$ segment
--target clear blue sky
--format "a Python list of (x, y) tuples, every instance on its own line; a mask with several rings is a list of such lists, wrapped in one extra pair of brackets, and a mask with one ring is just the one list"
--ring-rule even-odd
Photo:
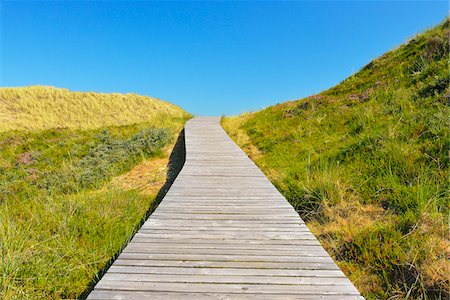
[(363, 1), (231, 2), (217, 2), (83, 1), (1, 1), (1, 79), (0, 86), (48, 85), (83, 91), (116, 92), (132, 92), (157, 97), (174, 103), (197, 115), (235, 114), (310, 95), (331, 87), (358, 70), (372, 59), (399, 45), (415, 34), (441, 22), (448, 14), (447, 1)]

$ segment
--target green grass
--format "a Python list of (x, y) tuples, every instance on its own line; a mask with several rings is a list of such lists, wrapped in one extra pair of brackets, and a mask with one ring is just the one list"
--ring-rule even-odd
[(224, 128), (261, 168), (305, 220), (344, 271), (367, 298), (376, 299), (399, 298), (436, 299), (449, 297), (449, 282), (450, 266), (447, 258), (450, 248), (448, 236), (449, 197), (448, 193), (449, 95), (449, 20), (418, 36), (396, 49), (374, 60), (357, 73), (336, 86), (315, 96), (270, 107), (258, 112), (222, 119)]
[[(154, 173), (158, 173), (169, 154), (166, 150), (173, 144), (178, 133), (189, 115), (177, 108), (178, 112), (173, 113), (154, 111), (145, 122), (132, 119), (124, 121), (129, 125), (105, 125), (98, 116), (95, 128), (86, 128), (87, 123), (82, 126), (72, 126), (70, 117), (67, 125), (62, 118), (54, 129), (44, 129), (48, 126), (38, 123), (28, 126), (31, 130), (8, 130), (0, 133), (0, 299), (54, 299), (79, 297), (109, 260), (119, 253), (145, 216), (155, 199), (157, 192), (147, 193), (113, 184), (118, 175), (128, 172), (141, 162), (152, 160), (156, 161)], [(8, 124), (3, 119), (2, 128), (19, 127), (16, 123)], [(63, 102), (67, 100), (63, 97), (56, 101)], [(54, 112), (48, 112), (47, 117), (52, 117)], [(164, 181), (156, 183), (161, 187)]]

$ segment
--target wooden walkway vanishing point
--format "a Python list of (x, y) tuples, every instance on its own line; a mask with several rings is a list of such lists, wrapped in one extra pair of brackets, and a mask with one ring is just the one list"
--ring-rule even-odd
[(90, 293), (88, 299), (268, 299), (363, 299), (357, 290), (340, 270), (300, 218), (294, 209), (269, 181), (260, 170), (226, 134), (219, 124), (220, 118), (210, 117), (197, 117), (187, 122), (185, 128), (186, 160), (183, 168), (161, 203)]

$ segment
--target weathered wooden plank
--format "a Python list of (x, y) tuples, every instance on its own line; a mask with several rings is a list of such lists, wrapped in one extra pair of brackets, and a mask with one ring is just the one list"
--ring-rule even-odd
[(272, 253), (278, 253), (278, 251), (317, 251), (315, 250), (325, 251), (320, 244), (308, 245), (303, 245), (281, 244), (269, 245), (238, 243), (198, 243), (178, 241), (174, 241), (170, 243), (158, 243), (138, 240), (134, 240), (127, 245), (141, 245), (146, 247), (149, 249), (172, 249), (174, 248), (182, 250), (183, 249), (219, 249), (225, 251), (233, 250), (236, 253), (241, 253), (240, 250), (253, 250), (272, 251)]
[(321, 270), (340, 270), (335, 263), (325, 262), (272, 262), (238, 261), (208, 261), (204, 260), (200, 261), (184, 260), (160, 260), (126, 259), (121, 256), (114, 262), (114, 265), (129, 266), (170, 266), (200, 268), (235, 268), (258, 269), (298, 269)]
[(177, 300), (194, 299), (198, 300), (213, 299), (221, 300), (252, 299), (266, 300), (295, 299), (309, 300), (313, 299), (334, 300), (361, 300), (363, 297), (351, 295), (324, 295), (310, 294), (292, 295), (260, 294), (256, 295), (235, 293), (231, 294), (227, 293), (192, 293), (162, 292), (152, 292), (150, 297), (148, 292), (132, 291), (127, 291), (95, 290), (89, 295), (89, 299), (96, 300), (145, 300), (149, 299), (154, 300), (170, 299)]
[(302, 285), (304, 284), (290, 285), (262, 284), (252, 284), (204, 283), (186, 283), (164, 282), (147, 282), (125, 281), (117, 281), (101, 280), (97, 285), (97, 289), (108, 290), (112, 290), (151, 291), (193, 292), (209, 292), (213, 291), (217, 293), (235, 293), (256, 294), (291, 294), (296, 295), (304, 293), (307, 294), (315, 293), (317, 295), (321, 294), (326, 295), (340, 295), (344, 294), (351, 295), (358, 295), (357, 289), (350, 285), (340, 286), (334, 285)]
[(315, 240), (315, 238), (312, 234), (308, 233), (291, 233), (287, 234), (277, 233), (259, 233), (255, 232), (251, 233), (234, 232), (226, 233), (221, 232), (216, 234), (212, 233), (211, 234), (205, 233), (179, 233), (175, 232), (169, 233), (146, 232), (140, 231), (134, 236), (141, 237), (151, 238), (174, 239), (199, 238), (204, 239), (215, 239), (238, 240), (285, 240)]
[(213, 268), (167, 267), (169, 266), (161, 267), (140, 267), (136, 266), (132, 267), (126, 266), (112, 266), (108, 271), (108, 273), (137, 274), (170, 274), (201, 275), (199, 274), (208, 275), (225, 275), (258, 276), (283, 276), (306, 277), (323, 277), (342, 278), (346, 278), (344, 274), (339, 270), (319, 270), (297, 269), (253, 269), (231, 268)]
[(179, 227), (175, 226), (171, 227), (169, 226), (165, 227), (157, 225), (153, 227), (146, 226), (145, 228), (141, 228), (140, 232), (149, 234), (156, 233), (162, 234), (163, 233), (172, 234), (170, 233), (185, 234), (200, 234), (205, 233), (217, 235), (218, 234), (238, 234), (245, 237), (245, 234), (267, 234), (271, 235), (289, 234), (292, 236), (306, 236), (304, 235), (312, 236), (311, 232), (305, 227), (295, 226), (297, 227), (292, 226), (287, 228), (271, 228), (270, 230), (266, 230), (262, 227), (250, 227), (250, 228), (217, 226), (215, 227), (210, 225), (209, 230), (207, 226), (201, 226)]
[(253, 240), (249, 239), (245, 240), (231, 239), (223, 239), (217, 238), (213, 239), (191, 238), (172, 239), (170, 238), (154, 238), (150, 239), (145, 236), (137, 236), (135, 235), (132, 241), (142, 242), (157, 243), (166, 243), (171, 244), (175, 243), (198, 244), (209, 244), (207, 245), (216, 244), (241, 245), (245, 244), (252, 245), (257, 245), (261, 247), (280, 245), (296, 246), (307, 245), (321, 245), (318, 241), (313, 239), (301, 240), (276, 240), (272, 239), (270, 240)]
[(176, 207), (175, 205), (165, 205), (159, 208), (159, 212), (170, 213), (225, 213), (239, 214), (251, 211), (254, 213), (263, 215), (268, 214), (282, 214), (287, 213), (292, 216), (292, 211), (287, 207), (268, 207), (259, 205), (259, 207), (255, 205), (254, 207), (248, 206), (239, 206), (235, 205), (231, 206), (220, 206), (216, 207), (213, 205), (205, 205), (199, 208), (195, 207), (191, 204), (192, 205), (188, 205)]
[[(252, 210), (252, 208), (258, 209), (265, 208), (266, 210), (277, 209), (287, 209), (285, 208), (293, 209), (285, 205), (278, 205), (273, 202), (274, 201), (268, 202), (269, 201), (251, 200), (242, 199), (238, 200), (226, 200), (218, 198), (219, 199), (213, 199), (198, 201), (185, 201), (181, 203), (179, 201), (175, 201), (171, 200), (162, 204), (162, 208), (176, 208), (178, 209), (191, 208), (194, 206), (200, 206), (206, 209), (216, 207), (219, 209), (237, 208), (241, 208), (247, 210)], [(248, 201), (246, 207), (240, 204), (244, 201)]]
[(309, 233), (308, 228), (302, 228), (299, 226), (293, 226), (286, 228), (281, 227), (277, 228), (272, 228), (269, 230), (261, 226), (257, 227), (246, 228), (240, 227), (227, 227), (217, 225), (219, 226), (188, 226), (184, 227), (172, 226), (157, 226), (149, 227), (151, 226), (142, 227), (140, 231), (145, 233), (146, 232), (172, 232), (174, 231), (180, 233), (190, 233), (194, 232), (197, 233), (208, 232), (210, 233), (227, 232), (243, 233), (248, 232), (277, 232), (281, 233), (298, 232)]
[[(231, 255), (237, 253), (237, 249), (226, 249), (218, 248), (214, 249), (210, 248), (178, 248), (174, 247), (158, 248), (152, 248), (150, 243), (131, 243), (124, 249), (124, 253), (139, 253), (156, 254), (160, 253), (171, 254), (187, 254), (206, 255), (210, 254), (225, 255)], [(297, 256), (324, 257), (322, 256), (328, 257), (327, 252), (319, 248), (314, 249), (300, 250), (280, 250), (248, 249), (239, 249), (239, 253), (243, 255), (270, 256), (275, 254), (283, 256)]]
[(153, 226), (154, 224), (155, 226), (163, 224), (172, 225), (183, 225), (183, 224), (195, 226), (199, 224), (209, 226), (219, 225), (223, 224), (225, 226), (241, 226), (245, 227), (250, 226), (265, 226), (269, 228), (276, 226), (295, 226), (305, 224), (300, 220), (274, 220), (270, 219), (262, 221), (260, 220), (212, 220), (193, 220), (186, 222), (183, 220), (172, 220), (168, 222), (164, 219), (158, 218), (151, 216), (147, 222), (143, 225)]
[(359, 293), (326, 252), (291, 206), (251, 160), (229, 138), (220, 126), (217, 118), (195, 118), (187, 123), (185, 130), (186, 161), (182, 170), (159, 206), (136, 234), (94, 289), (87, 299), (307, 299), (362, 299)]
[(122, 252), (121, 258), (125, 259), (146, 260), (144, 259), (157, 260), (180, 260), (189, 261), (223, 261), (246, 262), (293, 262), (291, 263), (300, 262), (326, 262), (333, 263), (332, 259), (328, 256), (292, 256), (270, 255), (234, 255), (218, 254), (220, 255), (212, 254), (188, 254), (190, 253), (182, 254), (160, 253), (138, 253)]
[(156, 218), (175, 219), (182, 220), (180, 219), (189, 220), (256, 220), (260, 221), (273, 220), (286, 221), (299, 222), (294, 216), (287, 216), (273, 215), (275, 216), (267, 215), (255, 215), (247, 214), (249, 215), (226, 214), (184, 214), (174, 213), (170, 214), (154, 213)]
[[(247, 216), (250, 211), (245, 211), (237, 209), (233, 210), (229, 209), (219, 209), (215, 211), (211, 210), (206, 210), (202, 209), (196, 210), (192, 209), (188, 210), (180, 210), (166, 209), (162, 208), (162, 209), (158, 211), (158, 215), (177, 215), (175, 216), (182, 215), (195, 215), (193, 216), (200, 215), (211, 216), (215, 217), (217, 215), (239, 217), (239, 215), (243, 215)], [(276, 214), (280, 217), (296, 217), (292, 213), (284, 210), (282, 211), (272, 210), (274, 211), (259, 211), (255, 210), (257, 211), (252, 211), (253, 216), (260, 218), (268, 216), (272, 216)]]
[(318, 277), (296, 276), (279, 276), (275, 275), (269, 276), (247, 275), (227, 275), (195, 274), (151, 274), (141, 273), (137, 274), (131, 273), (111, 273), (113, 272), (107, 274), (101, 279), (107, 281), (122, 281), (145, 282), (163, 282), (186, 283), (218, 283), (241, 284), (268, 284), (301, 285), (318, 285), (316, 286), (330, 285), (343, 286), (348, 285), (348, 279), (345, 277)]

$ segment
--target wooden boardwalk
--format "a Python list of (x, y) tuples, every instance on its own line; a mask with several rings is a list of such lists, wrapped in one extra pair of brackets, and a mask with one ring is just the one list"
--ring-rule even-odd
[(159, 206), (145, 223), (92, 291), (87, 299), (289, 299), (363, 299), (357, 290), (336, 265), (318, 241), (310, 232), (293, 208), (268, 180), (259, 169), (227, 135), (220, 126), (219, 118), (199, 117), (189, 121), (185, 127), (186, 151), (186, 162), (171, 188)]

